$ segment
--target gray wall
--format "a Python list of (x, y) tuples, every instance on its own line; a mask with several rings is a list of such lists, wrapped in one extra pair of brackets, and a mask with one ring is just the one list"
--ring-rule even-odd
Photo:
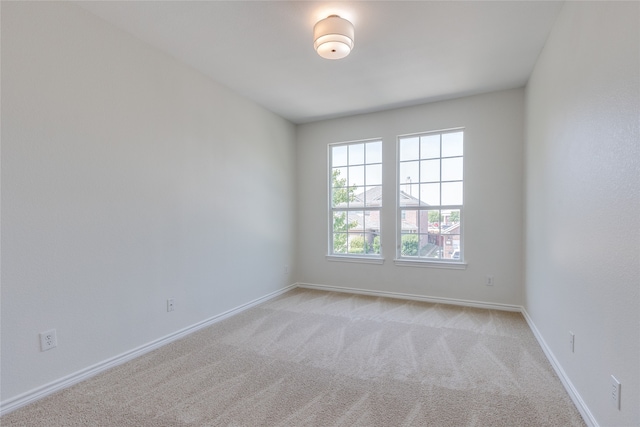
[[(639, 28), (640, 6), (637, 2), (567, 2), (564, 7), (541, 55), (527, 87), (526, 140), (526, 270), (525, 307), (546, 343), (598, 423), (603, 426), (623, 426), (640, 425), (640, 150)], [(622, 406), (620, 412), (609, 402), (610, 377), (613, 373), (622, 384)], [(570, 329), (575, 335), (575, 353), (569, 351), (568, 336)]]
[[(234, 94), (222, 86), (69, 3), (2, 3), (2, 401), (130, 350), (284, 287), (293, 281), (284, 274), (284, 264), (293, 264), (295, 220), (294, 155), (295, 128), (291, 123)], [(57, 328), (59, 348), (40, 353), (38, 332)], [(166, 298), (175, 298), (176, 310), (167, 314)]]
[[(368, 290), (516, 305), (522, 305), (523, 151), (524, 89), (514, 89), (499, 92), (418, 106), (301, 125), (297, 129), (298, 197), (298, 281), (312, 284), (358, 288)], [(465, 127), (464, 187), (464, 243), (466, 270), (396, 266), (393, 261), (395, 255), (396, 231), (396, 137), (401, 134)], [(381, 247), (385, 260), (383, 265), (356, 264), (327, 261), (328, 246), (327, 242), (328, 216), (327, 200), (328, 184), (327, 145), (331, 143), (379, 137), (383, 140), (383, 195)], [(495, 286), (484, 286), (485, 275), (494, 275)]]

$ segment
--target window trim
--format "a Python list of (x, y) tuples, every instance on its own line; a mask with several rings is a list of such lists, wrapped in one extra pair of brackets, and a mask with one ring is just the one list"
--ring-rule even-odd
[[(332, 261), (358, 263), (377, 264), (383, 264), (384, 260), (382, 244), (379, 254), (367, 254), (333, 253), (333, 240), (334, 236), (333, 225), (333, 214), (334, 212), (332, 196), (332, 148), (341, 145), (348, 146), (354, 144), (364, 144), (374, 142), (379, 142), (384, 145), (382, 136), (373, 138), (361, 139), (330, 143), (327, 146), (327, 217), (328, 215), (327, 251), (326, 260)], [(380, 220), (378, 235), (381, 236), (382, 220), (382, 204), (376, 207), (348, 208), (343, 210), (364, 211), (378, 211)], [(381, 175), (384, 176), (384, 156), (382, 151), (381, 154), (380, 163), (382, 171)], [(379, 186), (384, 195), (384, 187), (382, 181)], [(380, 236), (381, 243), (382, 239)]]
[(380, 265), (384, 263), (385, 259), (381, 256), (377, 254), (369, 255), (343, 254), (345, 255), (339, 254), (341, 255), (326, 255), (325, 257), (327, 261), (338, 262), (356, 263), (373, 264), (378, 264)]
[[(396, 136), (396, 159), (395, 163), (396, 171), (396, 184), (395, 188), (396, 196), (396, 251), (394, 261), (394, 265), (402, 267), (428, 267), (450, 269), (466, 269), (467, 265), (464, 249), (464, 221), (465, 216), (464, 201), (465, 188), (464, 167), (466, 132), (464, 127), (455, 127), (446, 129), (413, 133), (400, 135)], [(400, 157), (400, 143), (401, 139), (413, 137), (418, 137), (430, 135), (439, 135), (458, 132), (463, 132), (463, 174), (462, 185), (463, 203), (460, 205), (413, 206), (409, 207), (400, 205), (401, 196)], [(461, 256), (459, 260), (412, 257), (408, 256), (402, 256), (401, 252), (402, 248), (402, 221), (401, 219), (403, 210), (431, 210), (441, 210), (453, 209), (460, 210), (460, 252)], [(441, 152), (439, 160), (445, 159), (450, 157), (443, 157)], [(440, 179), (438, 183), (446, 182)]]
[(465, 262), (449, 261), (429, 259), (423, 259), (404, 257), (406, 258), (396, 258), (393, 260), (395, 265), (401, 267), (417, 267), (426, 268), (424, 267), (447, 269), (462, 270), (466, 269), (468, 264)]

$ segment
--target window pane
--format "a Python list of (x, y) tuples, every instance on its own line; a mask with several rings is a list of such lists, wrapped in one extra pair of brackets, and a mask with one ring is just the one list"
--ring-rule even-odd
[(371, 142), (366, 144), (366, 163), (382, 163), (382, 141), (377, 141), (375, 142)]
[(463, 201), (463, 186), (462, 182), (454, 182), (450, 183), (442, 183), (442, 205), (462, 205)]
[[(348, 168), (346, 167), (339, 167), (337, 168), (333, 168), (332, 172), (334, 181), (341, 182), (341, 180), (344, 180), (345, 185), (346, 183)], [(334, 186), (339, 186), (335, 184), (334, 184)]]
[(401, 230), (403, 233), (408, 232), (417, 232), (417, 228), (418, 224), (417, 219), (417, 215), (418, 211), (414, 210), (402, 210), (401, 213), (402, 220), (401, 221)]
[(420, 178), (421, 182), (435, 182), (440, 181), (440, 162), (439, 158), (434, 160), (424, 160), (420, 162), (420, 172), (421, 176)]
[(419, 174), (419, 161), (412, 161), (410, 162), (406, 162), (400, 163), (400, 172), (399, 179), (401, 183), (418, 183), (420, 179)]
[(434, 184), (420, 184), (420, 200), (422, 205), (427, 205), (436, 206), (440, 204), (440, 186), (439, 182)]
[(348, 188), (347, 190), (346, 184), (347, 168), (334, 168), (332, 174), (332, 207), (346, 207), (349, 197)]
[(353, 254), (363, 254), (365, 251), (365, 239), (364, 235), (360, 234), (354, 234), (350, 233), (348, 240), (348, 253)]
[(404, 138), (400, 139), (400, 161), (411, 160), (415, 160), (419, 159), (419, 137), (412, 137), (410, 138)]
[(425, 225), (424, 230), (422, 229), (419, 231), (422, 233), (431, 233), (440, 234), (440, 226), (442, 221), (441, 214), (441, 210), (430, 210), (428, 211), (422, 211), (425, 218), (425, 224), (428, 223), (428, 225)]
[(425, 159), (436, 158), (440, 157), (440, 135), (429, 135), (420, 137), (421, 150), (421, 154), (420, 158)]
[(347, 249), (347, 234), (345, 233), (334, 233), (333, 236), (333, 253), (341, 254), (346, 253)]
[[(364, 189), (358, 188), (353, 192), (348, 205), (350, 208), (359, 207), (364, 207), (364, 202), (366, 195), (364, 191), (361, 191)], [(354, 187), (349, 187), (352, 188)]]
[(422, 254), (425, 258), (434, 259), (439, 259), (443, 257), (443, 240), (441, 235), (435, 234), (429, 234), (427, 242), (422, 248)]
[(454, 158), (442, 159), (442, 181), (463, 180), (463, 161), (462, 157), (456, 157)]
[(348, 159), (349, 165), (364, 164), (364, 144), (349, 144), (348, 147), (349, 158)]
[(332, 146), (332, 154), (331, 158), (333, 167), (342, 166), (347, 166), (347, 146), (343, 145), (339, 146)]
[(382, 186), (371, 186), (370, 187), (366, 187), (366, 191), (364, 193), (364, 200), (365, 206), (370, 207), (380, 207), (382, 198)]
[(357, 207), (357, 205), (362, 203), (362, 201), (357, 200), (356, 192), (362, 192), (356, 187), (347, 187), (346, 190), (346, 196), (348, 201), (349, 207), (353, 207), (354, 203)]
[(370, 254), (380, 254), (380, 237), (378, 233), (371, 233), (365, 237), (365, 253)]
[[(443, 209), (442, 214), (443, 219), (442, 220), (444, 224), (448, 226), (450, 225), (459, 224), (460, 222), (460, 210), (444, 210)], [(455, 232), (458, 233), (460, 232)]]
[(419, 199), (417, 198), (419, 191), (419, 184), (404, 184), (400, 186), (400, 193), (399, 197), (401, 206), (417, 206), (419, 203)]
[(419, 236), (416, 234), (401, 234), (401, 256), (418, 256), (419, 246)]
[(368, 165), (365, 167), (366, 173), (366, 185), (382, 185), (382, 167), (381, 163), (376, 165)]
[[(365, 211), (364, 220), (364, 226), (362, 235), (364, 236), (365, 245), (364, 246), (364, 253), (379, 253), (380, 249), (379, 244), (380, 240), (378, 236), (379, 236), (380, 232), (379, 215), (379, 211)], [(376, 246), (375, 251), (373, 247), (376, 243), (375, 241), (376, 237), (378, 237)]]
[(461, 156), (463, 155), (463, 132), (456, 132), (454, 133), (447, 133), (442, 135), (442, 157)]
[(444, 247), (443, 245), (444, 252), (444, 259), (461, 260), (460, 243), (460, 235), (444, 235)]
[(333, 231), (336, 232), (346, 232), (347, 230), (347, 213), (343, 211), (341, 212), (334, 212), (333, 217)]
[(348, 174), (349, 186), (359, 187), (364, 186), (365, 182), (364, 171), (364, 166), (350, 166), (349, 169), (349, 176)]
[(348, 215), (348, 222), (347, 226), (350, 233), (356, 230), (360, 231), (363, 230), (364, 216), (362, 211), (351, 211)]
[(347, 198), (348, 190), (342, 186), (338, 188), (332, 188), (332, 208), (344, 208), (348, 207), (348, 196)]

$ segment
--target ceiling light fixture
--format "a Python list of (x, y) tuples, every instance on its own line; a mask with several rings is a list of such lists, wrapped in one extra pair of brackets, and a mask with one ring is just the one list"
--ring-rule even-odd
[(336, 15), (331, 15), (326, 18), (317, 22), (314, 27), (314, 48), (320, 56), (326, 59), (340, 59), (346, 57), (352, 51), (354, 44), (354, 27), (351, 22)]

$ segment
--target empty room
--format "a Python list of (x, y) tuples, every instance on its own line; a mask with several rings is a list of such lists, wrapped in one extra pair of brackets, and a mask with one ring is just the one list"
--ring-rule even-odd
[(640, 426), (640, 2), (594, 1), (152, 1), (38, 2), (1, 1), (1, 141), (0, 426)]

